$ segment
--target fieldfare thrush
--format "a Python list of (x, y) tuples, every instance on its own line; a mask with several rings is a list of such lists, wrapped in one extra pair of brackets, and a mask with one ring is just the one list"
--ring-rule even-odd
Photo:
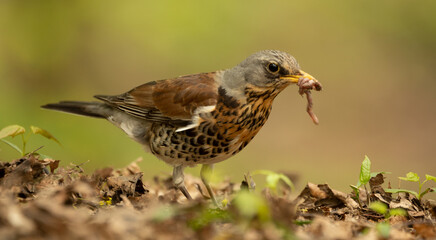
[(307, 110), (316, 124), (317, 118), (311, 111), (312, 105), (310, 95), (310, 90), (321, 90), (321, 86), (318, 81), (308, 74), (302, 71), (294, 57), (284, 52), (272, 50), (268, 50), (255, 53), (233, 68), (214, 72), (189, 75), (175, 78), (149, 82), (139, 86), (123, 94), (115, 96), (95, 95), (101, 102), (61, 101), (57, 103), (44, 105), (43, 108), (51, 109), (81, 115), (106, 119), (121, 129), (130, 137), (144, 146), (146, 150), (165, 162), (173, 166), (173, 183), (189, 200), (191, 197), (184, 184), (184, 167), (202, 164), (201, 173), (201, 178), (212, 200), (216, 203), (213, 193), (208, 183), (205, 172), (210, 171), (215, 163), (225, 160), (242, 150), (253, 138), (264, 124), (269, 116), (271, 111), (274, 98), (290, 84), (295, 83), (299, 86), (299, 93), (307, 95), (308, 103)]

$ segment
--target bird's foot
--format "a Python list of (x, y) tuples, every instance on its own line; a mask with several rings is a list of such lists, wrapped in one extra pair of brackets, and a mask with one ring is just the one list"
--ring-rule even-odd
[(184, 183), (184, 177), (183, 170), (183, 166), (175, 166), (173, 170), (173, 185), (182, 192), (185, 197), (189, 200), (192, 200), (192, 198), (185, 186)]

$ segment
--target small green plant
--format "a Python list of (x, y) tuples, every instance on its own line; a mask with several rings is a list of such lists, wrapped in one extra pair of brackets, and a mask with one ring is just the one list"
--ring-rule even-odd
[(391, 225), (387, 222), (384, 221), (376, 224), (376, 229), (379, 235), (384, 239), (388, 239), (390, 235)]
[(292, 182), (286, 175), (274, 172), (275, 171), (265, 170), (257, 170), (252, 173), (254, 175), (265, 175), (266, 177), (266, 184), (268, 188), (272, 190), (276, 195), (279, 184), (280, 180), (281, 180), (291, 188), (291, 191), (294, 191), (295, 188), (293, 183)]
[(256, 217), (261, 222), (265, 223), (271, 220), (271, 216), (269, 207), (267, 202), (265, 198), (258, 194), (257, 193), (243, 190), (237, 194), (232, 203), (236, 208), (243, 219), (250, 221)]
[(387, 205), (386, 204), (379, 201), (374, 201), (376, 202), (372, 202), (369, 206), (370, 209), (382, 215), (384, 215), (385, 219), (387, 219), (392, 216), (406, 216), (407, 214), (407, 213), (404, 209), (400, 208), (389, 209)]
[[(389, 209), (387, 205), (379, 201), (374, 201), (376, 202), (372, 202), (369, 206), (370, 209), (382, 215), (384, 215), (385, 219), (387, 219), (392, 216), (406, 216), (407, 212), (403, 209), (401, 208)], [(376, 229), (380, 236), (384, 238), (389, 238), (390, 235), (390, 231), (391, 227), (388, 222), (384, 221), (382, 222), (377, 223), (376, 228)]]
[(421, 200), (423, 196), (430, 192), (434, 192), (436, 191), (436, 187), (431, 188), (429, 187), (422, 191), (423, 184), (429, 181), (433, 181), (436, 182), (436, 177), (427, 174), (425, 175), (426, 179), (422, 182), (421, 183), (420, 178), (417, 173), (411, 172), (410, 172), (406, 174), (406, 177), (399, 177), (400, 180), (403, 180), (411, 182), (418, 182), (419, 186), (418, 188), (418, 192), (412, 191), (413, 190), (401, 189), (385, 189), (386, 192), (393, 193), (406, 192), (413, 195), (420, 200)]
[(218, 208), (213, 209), (211, 208), (207, 208), (199, 212), (199, 216), (195, 218), (188, 222), (188, 226), (189, 226), (194, 230), (199, 230), (203, 228), (211, 223), (216, 222), (229, 222), (233, 220), (229, 211)]
[[(359, 177), (359, 179), (356, 185), (350, 185), (356, 195), (357, 200), (360, 206), (362, 206), (360, 200), (359, 195), (360, 197), (360, 187), (362, 187), (363, 186), (367, 194), (367, 189), (366, 184), (368, 184), (371, 178), (377, 176), (377, 174), (388, 174), (391, 172), (371, 172), (371, 162), (368, 156), (365, 155), (365, 157), (361, 165)], [(368, 199), (367, 206), (369, 203), (369, 198), (366, 199)]]
[[(25, 128), (19, 125), (10, 125), (0, 130), (0, 140), (8, 145), (18, 152), (22, 156), (24, 156), (29, 153), (26, 152), (26, 146), (31, 135), (33, 135), (37, 134), (54, 141), (60, 144), (60, 142), (52, 135), (47, 131), (41, 128), (33, 126), (30, 126), (31, 132), (25, 136), (26, 131)], [(13, 138), (20, 135), (21, 135), (22, 144), (22, 148), (19, 147), (13, 143), (3, 138), (9, 137)]]

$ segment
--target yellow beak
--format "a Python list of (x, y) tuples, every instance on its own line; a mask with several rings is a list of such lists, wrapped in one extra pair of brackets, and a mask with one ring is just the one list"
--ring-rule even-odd
[(299, 70), (300, 74), (294, 75), (287, 75), (280, 77), (280, 79), (287, 80), (293, 83), (298, 83), (298, 82), (301, 77), (310, 79), (316, 81), (314, 82), (318, 82), (314, 77), (307, 73), (301, 70)]

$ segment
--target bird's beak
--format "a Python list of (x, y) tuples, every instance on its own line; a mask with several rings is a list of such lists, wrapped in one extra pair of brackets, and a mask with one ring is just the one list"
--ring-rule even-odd
[(301, 70), (299, 70), (299, 73), (294, 75), (289, 75), (281, 76), (280, 79), (285, 80), (287, 80), (291, 82), (292, 83), (298, 83), (299, 79), (302, 78), (308, 78), (310, 80), (315, 80), (313, 81), (318, 82), (314, 77), (307, 73)]

